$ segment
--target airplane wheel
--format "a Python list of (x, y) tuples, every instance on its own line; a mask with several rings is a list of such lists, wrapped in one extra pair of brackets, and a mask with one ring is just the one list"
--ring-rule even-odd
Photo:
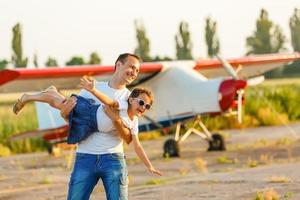
[(164, 144), (164, 152), (163, 157), (167, 158), (168, 157), (179, 157), (180, 153), (179, 155), (179, 146), (178, 142), (173, 139), (168, 139)]
[(217, 133), (216, 133), (212, 135), (212, 141), (209, 141), (209, 146), (208, 151), (222, 151), (226, 150), (224, 137), (221, 135)]

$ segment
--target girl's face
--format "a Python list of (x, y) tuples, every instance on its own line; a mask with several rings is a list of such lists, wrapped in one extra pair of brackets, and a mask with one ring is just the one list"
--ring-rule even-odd
[(144, 114), (145, 112), (151, 108), (151, 100), (148, 96), (147, 94), (143, 93), (138, 96), (138, 97), (129, 99), (129, 103), (131, 107), (130, 108), (132, 112), (132, 114), (136, 116), (140, 116)]

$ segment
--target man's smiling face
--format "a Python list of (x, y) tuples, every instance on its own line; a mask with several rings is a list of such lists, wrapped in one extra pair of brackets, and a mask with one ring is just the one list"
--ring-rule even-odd
[(127, 60), (123, 63), (120, 61), (118, 61), (117, 66), (117, 71), (119, 75), (119, 77), (122, 81), (123, 82), (127, 85), (131, 83), (136, 79), (139, 72), (139, 70), (140, 64), (138, 59), (132, 56), (129, 56), (125, 59)]

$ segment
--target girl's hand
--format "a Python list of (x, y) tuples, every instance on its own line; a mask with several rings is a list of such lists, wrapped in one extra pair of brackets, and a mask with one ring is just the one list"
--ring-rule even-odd
[(80, 79), (80, 84), (81, 88), (85, 89), (90, 92), (92, 92), (95, 88), (95, 81), (92, 77), (84, 76)]
[(150, 173), (154, 173), (160, 176), (162, 176), (163, 175), (161, 171), (160, 173), (160, 171), (155, 169), (155, 168), (151, 166), (151, 167), (148, 168), (148, 169)]

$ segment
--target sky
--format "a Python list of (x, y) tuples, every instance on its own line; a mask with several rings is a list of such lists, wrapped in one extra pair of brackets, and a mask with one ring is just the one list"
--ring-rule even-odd
[(55, 58), (61, 66), (73, 56), (81, 56), (87, 60), (92, 52), (97, 52), (102, 59), (102, 64), (107, 65), (113, 64), (118, 55), (125, 52), (133, 52), (137, 44), (135, 36), (134, 20), (141, 20), (145, 26), (147, 35), (150, 40), (151, 55), (169, 56), (175, 58), (176, 52), (174, 36), (178, 32), (179, 22), (186, 21), (189, 25), (193, 47), (193, 58), (207, 58), (205, 39), (205, 18), (209, 16), (217, 22), (218, 28), (217, 32), (221, 46), (221, 54), (227, 58), (235, 58), (243, 56), (246, 52), (246, 38), (254, 32), (256, 20), (262, 8), (266, 9), (269, 14), (269, 19), (281, 27), (288, 41), (286, 46), (291, 52), (290, 40), (289, 19), (292, 15), (295, 8), (300, 8), (300, 0), (224, 0), (168, 0), (111, 0), (107, 1), (97, 0), (0, 0), (1, 11), (0, 24), (0, 59), (10, 59), (12, 54), (11, 44), (12, 36), (12, 27), (19, 22), (22, 26), (23, 51), (25, 56), (29, 58), (29, 67), (33, 66), (33, 56), (37, 54), (39, 65), (42, 67), (49, 56)]

